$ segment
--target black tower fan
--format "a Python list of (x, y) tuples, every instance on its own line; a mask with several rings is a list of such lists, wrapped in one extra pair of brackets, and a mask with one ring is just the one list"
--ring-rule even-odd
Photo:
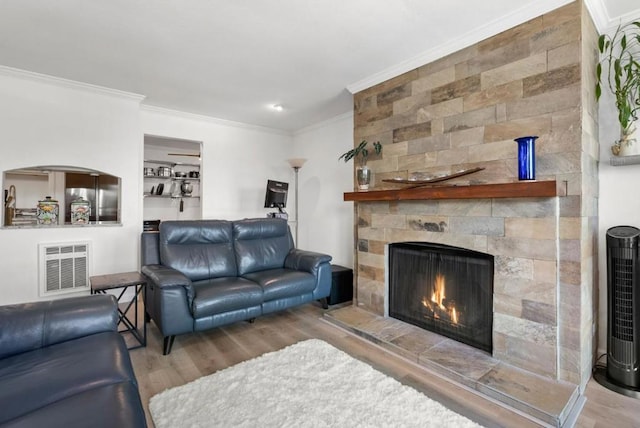
[(595, 379), (606, 387), (622, 394), (640, 398), (640, 260), (639, 256), (640, 234), (640, 229), (629, 226), (619, 226), (608, 229), (606, 237), (607, 249), (607, 310), (608, 314), (607, 335), (607, 362), (606, 373), (601, 369), (597, 369), (594, 375)]

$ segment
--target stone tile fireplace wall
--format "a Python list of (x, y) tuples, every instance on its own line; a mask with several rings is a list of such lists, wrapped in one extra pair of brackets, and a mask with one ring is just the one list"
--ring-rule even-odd
[(354, 145), (365, 139), (384, 144), (381, 157), (370, 157), (369, 166), (374, 170), (375, 188), (396, 188), (382, 179), (436, 174), (474, 167), (485, 167), (482, 172), (456, 179), (456, 184), (517, 182), (516, 137), (536, 134), (537, 180), (553, 179), (567, 183), (567, 197), (533, 198), (367, 202), (354, 202), (355, 223), (356, 302), (360, 306), (382, 316), (384, 309), (385, 245), (390, 242), (411, 241), (438, 242), (489, 253), (495, 256), (494, 309), (494, 357), (527, 370), (584, 386), (590, 375), (594, 346), (597, 216), (597, 112), (592, 90), (597, 58), (597, 32), (582, 2), (574, 2), (467, 48), (355, 94)]

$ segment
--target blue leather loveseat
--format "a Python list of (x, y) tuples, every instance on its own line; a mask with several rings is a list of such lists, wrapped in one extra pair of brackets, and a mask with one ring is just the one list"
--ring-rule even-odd
[(117, 331), (118, 312), (114, 296), (100, 295), (4, 306), (0, 306), (0, 427), (66, 427), (146, 427), (146, 421), (129, 355), (124, 340)]
[(165, 221), (160, 224), (159, 232), (142, 232), (142, 273), (148, 277), (146, 292), (146, 312), (164, 335), (164, 355), (169, 353), (176, 335), (213, 328), (243, 320), (252, 320), (259, 316), (320, 299), (326, 309), (326, 298), (331, 292), (331, 256), (295, 249), (286, 220), (275, 218), (259, 218), (235, 221), (217, 220)]

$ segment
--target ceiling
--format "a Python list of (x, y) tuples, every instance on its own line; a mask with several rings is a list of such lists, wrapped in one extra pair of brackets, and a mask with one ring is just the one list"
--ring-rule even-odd
[[(352, 110), (352, 93), (447, 54), (566, 3), (568, 0), (486, 0), (478, 3), (465, 0), (431, 1), (415, 0), (130, 0), (1, 0), (0, 5), (0, 65), (144, 95), (143, 104), (293, 132)], [(585, 0), (599, 28), (609, 26), (620, 17), (640, 17), (638, 0)], [(270, 108), (274, 104), (283, 105), (283, 111), (277, 112)]]

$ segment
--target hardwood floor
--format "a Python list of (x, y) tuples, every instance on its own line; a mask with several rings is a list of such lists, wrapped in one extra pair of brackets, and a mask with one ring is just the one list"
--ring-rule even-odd
[[(382, 372), (422, 392), (453, 410), (487, 427), (531, 427), (540, 426), (526, 418), (485, 399), (466, 389), (426, 372), (410, 363), (323, 321), (323, 311), (319, 305), (311, 304), (259, 318), (252, 324), (243, 322), (201, 333), (178, 336), (170, 355), (162, 356), (162, 337), (153, 323), (148, 325), (148, 347), (130, 351), (149, 425), (154, 426), (148, 411), (148, 402), (150, 397), (166, 389), (183, 384), (267, 352), (275, 351), (302, 340), (313, 338), (321, 339), (365, 362)], [(608, 390), (591, 379), (586, 390), (587, 402), (576, 424), (580, 428), (609, 428), (640, 427), (640, 400), (626, 397)]]

